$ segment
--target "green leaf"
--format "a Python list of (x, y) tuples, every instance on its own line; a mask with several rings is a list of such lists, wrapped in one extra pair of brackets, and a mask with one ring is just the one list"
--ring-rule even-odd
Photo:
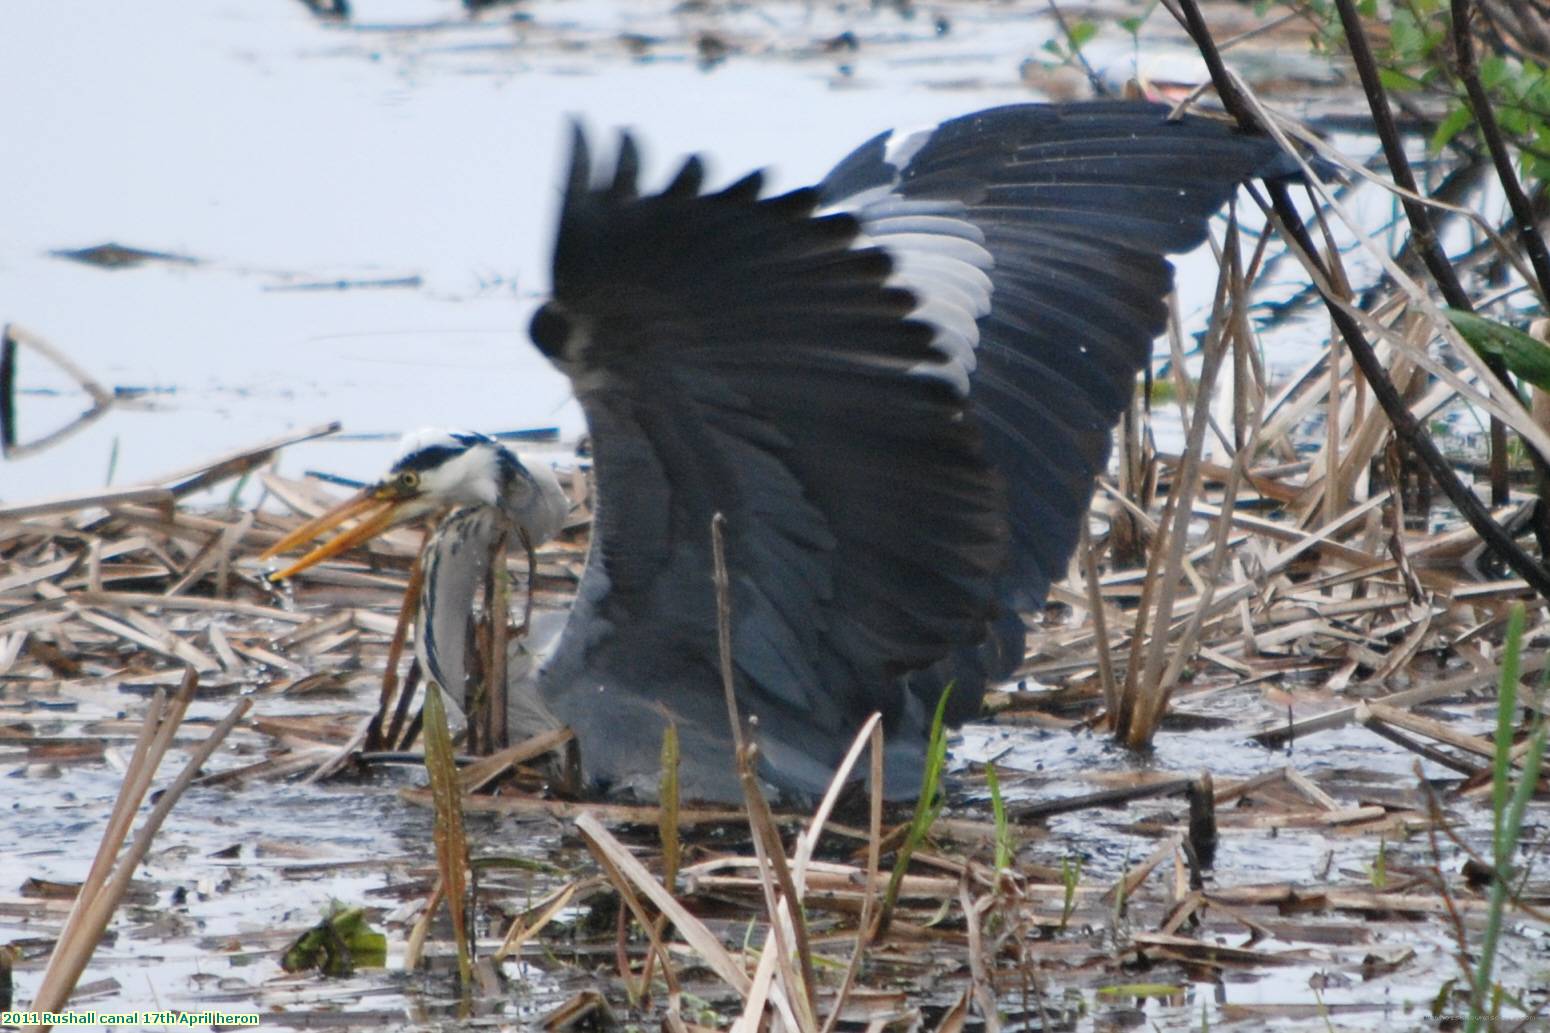
[(1423, 39), (1420, 27), (1411, 13), (1403, 9), (1398, 9), (1393, 12), (1390, 28), (1391, 45), (1396, 60), (1403, 64), (1413, 63), (1420, 58)]
[(1550, 179), (1550, 159), (1543, 158), (1525, 153), (1521, 156), (1525, 178), (1532, 179)]
[(1413, 76), (1400, 70), (1385, 67), (1379, 69), (1380, 82), (1385, 89), (1394, 92), (1413, 92), (1422, 84)]
[(1489, 319), (1456, 309), (1444, 309), (1445, 313), (1454, 326), (1475, 351), (1482, 356), (1500, 358), (1510, 372), (1540, 389), (1550, 390), (1550, 347), (1521, 331)]
[(1483, 59), (1480, 64), (1479, 71), (1479, 77), (1482, 84), (1488, 89), (1492, 89), (1502, 82), (1507, 76), (1509, 71), (1507, 61), (1499, 55), (1493, 55)]
[(1473, 123), (1472, 113), (1466, 106), (1459, 104), (1450, 111), (1441, 122), (1429, 141), (1428, 146), (1432, 152), (1439, 152), (1447, 146), (1457, 134)]
[(986, 765), (986, 781), (991, 796), (995, 835), (994, 861), (997, 872), (1011, 868), (1014, 852), (1008, 820), (995, 766), (991, 763)]
[(1068, 35), (1072, 49), (1079, 49), (1088, 42), (1097, 34), (1098, 28), (1095, 23), (1083, 20), (1073, 23), (1069, 30)]
[(280, 963), (283, 970), (291, 973), (316, 970), (328, 977), (339, 978), (351, 976), (358, 967), (383, 968), (386, 962), (386, 935), (370, 928), (362, 908), (347, 908), (335, 901), (324, 919), (294, 940), (281, 955)]

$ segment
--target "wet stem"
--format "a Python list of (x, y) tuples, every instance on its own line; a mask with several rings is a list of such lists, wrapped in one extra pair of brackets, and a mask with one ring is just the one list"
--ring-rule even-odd
[(1080, 857), (1063, 857), (1061, 864), (1061, 876), (1064, 893), (1060, 929), (1065, 929), (1074, 910), (1076, 898), (1075, 893), (1079, 884), (1082, 864)]
[(1525, 617), (1524, 607), (1520, 602), (1510, 611), (1498, 700), (1498, 718), (1493, 766), (1493, 870), (1486, 926), (1472, 983), (1470, 1012), (1464, 1033), (1478, 1033), (1486, 1016), (1494, 1014), (1500, 1003), (1492, 977), (1506, 907), (1510, 897), (1511, 862), (1520, 840), (1523, 815), (1538, 783), (1546, 743), (1547, 727), (1544, 717), (1535, 720), (1522, 761), (1524, 767), (1516, 786), (1510, 786), (1514, 723)]

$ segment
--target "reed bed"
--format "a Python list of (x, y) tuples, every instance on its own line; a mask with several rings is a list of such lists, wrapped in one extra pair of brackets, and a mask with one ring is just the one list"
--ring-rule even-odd
[[(1100, 742), (1112, 711), (1102, 675), (1146, 689), (1138, 664), (1167, 677), (1151, 736), (1233, 735), (1293, 754), (1265, 753), (1258, 773), (1198, 769), (1156, 774), (1120, 765), (1049, 780), (1000, 766), (1008, 826), (991, 821), (977, 763), (956, 773), (952, 808), (934, 823), (903, 878), (887, 930), (876, 923), (902, 830), (875, 812), (871, 829), (833, 816), (780, 815), (747, 840), (745, 810), (681, 805), (669, 821), (683, 838), (683, 863), (665, 877), (659, 808), (570, 802), (541, 796), (525, 743), (464, 766), (466, 821), (497, 813), (558, 821), (580, 833), (598, 868), (569, 856), (537, 902), (514, 899), (509, 881), (475, 879), (464, 893), (472, 927), (495, 930), (471, 949), (487, 973), (518, 960), (551, 969), (563, 985), (607, 959), (614, 976), (553, 1006), (550, 1025), (646, 1009), (674, 1028), (757, 1025), (766, 1012), (792, 1030), (909, 1023), (1057, 1028), (1088, 1007), (1074, 987), (1110, 1009), (1184, 999), (1190, 980), (1293, 966), (1440, 979), (1435, 964), (1407, 943), (1415, 923), (1429, 923), (1438, 942), (1477, 938), (1489, 917), (1489, 886), (1443, 864), (1489, 806), (1496, 746), (1490, 733), (1508, 603), (1533, 597), (1520, 580), (1480, 575), (1471, 534), (1419, 525), (1403, 502), (1350, 370), (1261, 385), (1224, 333), (1220, 366), (1245, 376), (1248, 449), (1192, 464), (1153, 448), (1139, 456), (1150, 491), (1133, 499), (1104, 484), (1087, 546), (1044, 614), (1017, 687), (993, 696), (990, 728), (1059, 730), (1073, 741)], [(254, 556), (333, 498), (326, 485), (254, 470), (270, 504), (244, 511), (84, 499), (0, 514), (0, 676), (12, 704), (99, 691), (154, 693), (198, 671), (200, 694), (241, 693), (255, 704), (238, 726), (268, 744), (259, 759), (211, 767), (204, 779), (243, 793), (281, 780), (347, 777), (398, 758), (364, 751), (420, 534), (406, 529), (307, 573), (291, 591), (270, 586)], [(1215, 842), (1263, 842), (1266, 835), (1358, 844), (1383, 863), (1289, 879), (1263, 864), (1246, 873), (1210, 867)], [(0, 750), (15, 761), (93, 763), (128, 729), (72, 728), (65, 717), (41, 735), (22, 716), (0, 723)], [(1419, 780), (1391, 760), (1384, 772), (1300, 771), (1296, 753), (1329, 732), (1366, 735), (1373, 750), (1411, 753), (1428, 767)], [(565, 607), (579, 577), (587, 530), (584, 477), (576, 475), (576, 525), (539, 555), (534, 605)], [(1152, 845), (1119, 865), (1076, 860), (1061, 821), (1075, 815), (1095, 840)], [(1324, 410), (1333, 398), (1349, 412), (1340, 435), (1309, 444), (1286, 413)], [(434, 968), (439, 939), (430, 908), (416, 908), (402, 931)], [(1532, 879), (1517, 887), (1509, 905), (1523, 921), (1543, 921), (1550, 891)], [(617, 895), (626, 905), (615, 932), (580, 933), (577, 920)], [(1134, 519), (1146, 563), (1119, 566), (1112, 525)], [(1296, 1018), (1305, 1002), (1223, 1008), (1226, 1018)], [(1360, 461), (1339, 506), (1327, 505), (1328, 472)], [(1550, 623), (1538, 602), (1531, 604), (1527, 641), (1543, 640)], [(406, 870), (433, 902), (439, 877), (417, 865)], [(1190, 794), (1210, 805), (1211, 842), (1200, 833)], [(1198, 448), (1204, 407), (1182, 400)], [(472, 870), (493, 847), (469, 830)], [(1545, 660), (1530, 650), (1520, 676), (1531, 685)], [(501, 993), (501, 981), (474, 978), (470, 994)], [(998, 835), (1011, 844), (1009, 864), (992, 863)], [(405, 803), (430, 806), (429, 790), (405, 789)], [(1231, 321), (1232, 293), (1224, 290), (1217, 319)], [(785, 857), (786, 877), (776, 878), (771, 850)], [(525, 582), (526, 562), (512, 561), (513, 583)]]
[[(1339, 992), (1360, 980), (1402, 987), (1416, 1008), (1457, 1015), (1486, 992), (1474, 944), (1500, 936), (1504, 911), (1524, 928), (1545, 929), (1550, 899), (1540, 860), (1544, 800), (1542, 694), (1550, 614), (1515, 532), (1535, 525), (1538, 499), (1502, 480), (1477, 490), (1460, 455), (1439, 471), (1413, 432), (1461, 405), (1550, 456), (1550, 436), (1348, 207), (1354, 189), (1399, 190), (1223, 80), (1235, 109), (1348, 173), (1348, 186), (1310, 176), (1300, 206), (1244, 201), (1216, 236), (1217, 284), (1196, 352), (1182, 316), (1171, 327), (1170, 397), (1140, 391), (1067, 579), (1053, 588), (1015, 685), (992, 695), (986, 720), (965, 737), (945, 813), (921, 827), (869, 800), (836, 809), (841, 785), (811, 814), (770, 814), (755, 793), (746, 808), (700, 808), (665, 791), (663, 807), (556, 800), (528, 764), (559, 740), (458, 757), (433, 720), (434, 789), (401, 789), (403, 804), (439, 809), (441, 870), (416, 857), (392, 862), (404, 908), (376, 915), (431, 969), (455, 956), (463, 1000), (509, 997), (513, 964), (543, 973), (563, 993), (530, 1021), (555, 1029), (649, 1017), (670, 1029), (1009, 1028), (1076, 1029), (1095, 1011), (1144, 1017), (1150, 1002), (1184, 1003), (1194, 983), (1219, 986), (1293, 969), (1312, 990), (1269, 1003), (1218, 1005), (1222, 1021), (1380, 1024), (1394, 1005)], [(334, 499), (326, 485), (265, 469), (276, 450), (321, 428), (125, 490), (0, 506), (0, 757), (17, 766), (101, 764), (110, 744), (133, 739), (134, 722), (32, 716), (31, 707), (107, 693), (158, 694), (197, 675), (199, 695), (241, 694), (253, 707), (230, 724), (264, 745), (261, 758), (209, 765), (202, 783), (255, 794), (288, 780), (344, 781), (420, 755), (417, 684), (399, 618), (422, 535), (405, 528), (276, 588), (256, 556)], [(1257, 284), (1294, 261), (1317, 287), (1283, 305), (1340, 332), (1305, 369), (1274, 379), (1260, 354), (1266, 324)], [(567, 607), (584, 564), (589, 518), (585, 469), (570, 480), (576, 515), (564, 537), (506, 566), (524, 607)], [(549, 830), (541, 878), (480, 878), (505, 844), (480, 840), (492, 814), (522, 817)], [(72, 949), (68, 980), (48, 970), (36, 999), (55, 1003), (82, 972), (78, 929), (104, 927), (97, 868), (56, 937)], [(240, 476), (255, 479), (263, 498), (250, 509), (213, 508), (199, 492)], [(1544, 985), (1505, 975), (1510, 1012), (1532, 1024), (1548, 1007)], [(1507, 231), (1469, 212), (1433, 210), (1480, 236), (1482, 265)], [(62, 909), (18, 896), (0, 909), (58, 925)], [(1308, 219), (1329, 246), (1306, 252), (1282, 246)], [(1041, 739), (1076, 759), (1020, 771)], [(456, 923), (454, 954), (434, 918), (445, 887)], [(1521, 803), (1510, 844), (1500, 833), (1507, 798)], [(1522, 604), (1521, 647), (1506, 648), (1513, 604)], [(1447, 509), (1459, 482), (1480, 507)], [(292, 1015), (320, 1006), (289, 988)], [(1163, 422), (1177, 428), (1178, 447), (1158, 448)]]

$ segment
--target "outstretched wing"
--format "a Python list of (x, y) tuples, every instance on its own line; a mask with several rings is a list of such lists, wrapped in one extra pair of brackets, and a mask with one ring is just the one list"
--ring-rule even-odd
[[(1006, 547), (1004, 488), (983, 459), (978, 434), (938, 346), (945, 326), (920, 309), (915, 293), (891, 284), (895, 262), (862, 239), (859, 219), (849, 214), (818, 215), (815, 189), (761, 199), (758, 173), (714, 194), (701, 192), (702, 164), (691, 158), (661, 194), (638, 196), (636, 148), (626, 135), (613, 167), (594, 177), (585, 140), (578, 129), (554, 256), (554, 298), (536, 314), (530, 331), (539, 348), (570, 377), (592, 433), (597, 495), (592, 552), (574, 613), (543, 685), (551, 707), (577, 731), (589, 776), (606, 781), (633, 775), (622, 753), (653, 758), (661, 721), (638, 722), (659, 704), (713, 747), (727, 737), (717, 660), (710, 526), (713, 513), (725, 513), (737, 692), (742, 713), (757, 717), (771, 777), (789, 788), (818, 790), (862, 718), (880, 709), (897, 722), (918, 719), (918, 704), (899, 688), (898, 676), (981, 636)], [(725, 750), (714, 762), (732, 773)]]
[(1008, 484), (1012, 546), (1001, 594), (1008, 604), (1025, 610), (1041, 605), (1050, 582), (1063, 576), (1091, 496), (1095, 476), (1107, 464), (1111, 429), (1131, 395), (1137, 371), (1149, 360), (1153, 339), (1163, 331), (1174, 271), (1164, 256), (1194, 248), (1204, 240), (1209, 219), (1247, 178), (1276, 170), (1277, 145), (1204, 118), (1167, 119), (1167, 107), (1116, 101), (1055, 106), (1024, 104), (987, 110), (914, 133), (884, 133), (860, 147), (832, 170), (819, 187), (827, 210), (849, 212), (861, 221), (865, 235), (893, 256), (903, 274), (899, 282), (958, 318), (952, 353), (958, 383), (971, 386), (971, 408), (983, 431), (987, 456)]

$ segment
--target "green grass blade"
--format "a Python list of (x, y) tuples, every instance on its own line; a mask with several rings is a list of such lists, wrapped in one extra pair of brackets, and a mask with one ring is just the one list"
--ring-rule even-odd
[(889, 925), (902, 881), (914, 852), (925, 840), (942, 807), (941, 777), (946, 763), (945, 709), (953, 686), (950, 682), (943, 690), (934, 713), (924, 771), (915, 809), (905, 840), (899, 850), (880, 911), (878, 935), (882, 935)]
[(995, 765), (993, 763), (986, 766), (986, 781), (991, 796), (995, 833), (995, 869), (999, 871), (1010, 869), (1013, 857), (1013, 849), (1008, 821)]
[(1495, 742), (1492, 801), (1494, 819), (1493, 844), (1495, 852), (1499, 855), (1503, 847), (1503, 821), (1508, 801), (1508, 780), (1510, 776), (1512, 744), (1523, 635), (1526, 620), (1525, 609), (1520, 602), (1510, 609), (1506, 638), (1503, 649), (1502, 668), (1499, 683), (1497, 724)]
[(681, 856), (679, 829), (680, 796), (679, 791), (680, 749), (675, 722), (668, 721), (664, 729), (661, 753), (661, 773), (659, 791), (659, 832), (663, 849), (664, 884), (671, 892), (674, 887)]
[(1494, 965), (1510, 893), (1511, 863), (1517, 849), (1524, 814), (1538, 784), (1546, 747), (1547, 725), (1543, 716), (1536, 721), (1523, 757), (1523, 770), (1516, 786), (1509, 786), (1512, 764), (1513, 730), (1525, 615), (1522, 604), (1515, 605), (1510, 613), (1502, 663), (1502, 675), (1499, 690), (1497, 730), (1493, 763), (1493, 878), (1488, 902), (1487, 919), (1471, 990), (1470, 1009), (1465, 1033), (1477, 1033), (1496, 1009), (1492, 1006)]

